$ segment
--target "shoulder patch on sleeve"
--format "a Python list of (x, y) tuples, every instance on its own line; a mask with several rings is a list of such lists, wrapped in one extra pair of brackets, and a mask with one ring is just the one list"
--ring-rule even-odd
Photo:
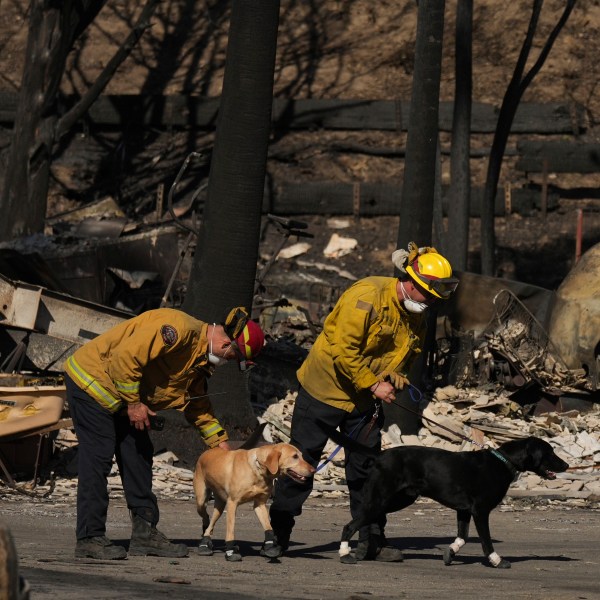
[(370, 313), (370, 319), (374, 319), (377, 315), (377, 312), (371, 303), (366, 302), (362, 300), (358, 300), (356, 304), (356, 308)]
[(171, 346), (177, 342), (178, 336), (176, 329), (170, 325), (163, 325), (160, 331), (163, 341), (166, 346)]

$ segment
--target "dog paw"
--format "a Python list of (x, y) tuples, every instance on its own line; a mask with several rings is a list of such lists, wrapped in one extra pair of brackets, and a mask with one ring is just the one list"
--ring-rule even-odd
[(203, 537), (200, 541), (197, 551), (198, 554), (202, 556), (213, 556), (213, 543), (211, 537)]
[(238, 562), (242, 561), (242, 556), (239, 551), (239, 549), (236, 545), (234, 548), (235, 549), (227, 550), (226, 549), (225, 556), (226, 561), (231, 562)]
[(506, 569), (511, 567), (510, 562), (503, 558), (499, 556), (496, 552), (492, 552), (488, 557), (489, 565), (495, 568)]
[(340, 562), (343, 564), (356, 564), (357, 562), (356, 556), (352, 553), (350, 553), (340, 557)]
[(511, 568), (511, 563), (508, 561), (504, 559), (503, 558), (499, 564), (497, 564), (495, 568), (503, 569), (507, 569)]
[(448, 566), (451, 564), (456, 554), (452, 548), (448, 547), (447, 546), (444, 550), (443, 560), (445, 565)]
[(273, 541), (265, 541), (260, 551), (260, 555), (269, 558), (276, 558), (280, 557), (283, 553), (283, 548)]

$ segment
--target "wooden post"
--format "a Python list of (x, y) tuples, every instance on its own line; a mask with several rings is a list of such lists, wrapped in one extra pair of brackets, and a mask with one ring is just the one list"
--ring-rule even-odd
[(161, 221), (163, 213), (164, 195), (165, 186), (164, 183), (159, 183), (157, 190), (157, 200), (156, 205), (155, 220), (157, 223)]
[(512, 186), (509, 180), (504, 187), (504, 205), (505, 215), (508, 216), (512, 213)]
[(542, 216), (545, 221), (547, 215), (548, 195), (548, 159), (544, 157), (542, 165), (542, 181), (541, 202), (541, 206)]
[(582, 240), (583, 211), (580, 207), (577, 211), (577, 223), (576, 238), (576, 242), (575, 263), (577, 264), (581, 256)]

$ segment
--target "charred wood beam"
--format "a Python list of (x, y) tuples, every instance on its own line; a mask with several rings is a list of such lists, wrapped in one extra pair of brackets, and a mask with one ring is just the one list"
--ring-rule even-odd
[[(298, 162), (298, 154), (308, 151), (313, 154), (316, 152), (327, 152), (331, 151), (335, 152), (353, 154), (362, 154), (390, 158), (404, 158), (406, 154), (406, 147), (400, 147), (395, 148), (391, 147), (373, 146), (349, 142), (340, 143), (336, 142), (326, 144), (320, 144), (308, 143), (292, 146), (287, 145), (283, 148), (278, 148), (277, 145), (271, 147), (269, 154), (270, 159), (278, 160), (284, 162)], [(481, 158), (489, 156), (490, 148), (471, 148), (470, 154), (471, 158)], [(516, 156), (517, 152), (516, 148), (509, 148), (504, 154), (508, 156)], [(451, 151), (449, 146), (440, 148), (441, 155), (449, 155)]]
[[(339, 100), (305, 99), (294, 100), (274, 99), (272, 117), (273, 127), (283, 130), (321, 129), (336, 130), (363, 130), (408, 131), (408, 102), (381, 100)], [(194, 128), (211, 130), (215, 128), (220, 99), (178, 95), (174, 96), (105, 95), (98, 98), (90, 107), (86, 119), (98, 127), (119, 127), (132, 124), (144, 126)], [(511, 129), (511, 133), (564, 134), (579, 134), (585, 127), (584, 111), (581, 105), (570, 103), (520, 103)], [(471, 133), (494, 133), (497, 124), (498, 108), (490, 104), (474, 103), (472, 108)], [(16, 113), (17, 95), (10, 92), (0, 92), (0, 123), (12, 124)], [(439, 109), (439, 125), (441, 131), (451, 131), (453, 108), (453, 102), (441, 102)], [(64, 99), (64, 110), (69, 110), (80, 100), (74, 97)]]
[[(363, 144), (347, 143), (333, 143), (323, 148), (339, 152), (365, 154), (369, 155), (396, 158), (396, 157), (403, 158), (406, 154), (406, 147), (397, 148), (379, 147), (367, 146)], [(470, 155), (473, 158), (479, 158), (489, 156), (490, 148), (471, 148)], [(445, 147), (441, 146), (440, 149), (441, 154), (449, 156), (451, 151), (449, 146)], [(504, 154), (509, 155), (517, 155), (516, 149), (510, 149)]]
[(545, 169), (549, 172), (572, 173), (597, 173), (600, 169), (600, 144), (594, 143), (582, 143), (562, 141), (520, 141), (517, 145), (517, 150), (520, 157), (516, 165), (516, 169), (527, 172), (541, 172)]
[[(401, 184), (396, 182), (344, 183), (330, 182), (308, 182), (299, 184), (285, 183), (276, 184), (272, 190), (266, 189), (264, 211), (280, 215), (317, 214), (371, 216), (400, 215), (402, 204)], [(529, 214), (541, 206), (541, 194), (538, 189), (517, 188), (511, 190), (507, 197), (504, 190), (499, 190), (495, 201), (495, 216), (501, 216), (511, 213)], [(472, 199), (470, 213), (471, 217), (479, 217), (483, 192), (483, 188), (473, 188), (471, 192)], [(448, 214), (448, 190), (444, 188), (442, 205), (444, 217)], [(550, 193), (548, 200), (549, 209), (558, 206), (558, 194)]]

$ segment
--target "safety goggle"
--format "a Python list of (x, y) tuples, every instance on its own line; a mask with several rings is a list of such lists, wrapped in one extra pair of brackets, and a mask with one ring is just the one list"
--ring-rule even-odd
[(455, 291), (458, 285), (459, 281), (458, 279), (453, 277), (436, 279), (429, 278), (416, 271), (417, 270), (411, 267), (410, 272), (422, 283), (426, 290), (433, 292), (436, 295), (443, 299), (448, 299)]

